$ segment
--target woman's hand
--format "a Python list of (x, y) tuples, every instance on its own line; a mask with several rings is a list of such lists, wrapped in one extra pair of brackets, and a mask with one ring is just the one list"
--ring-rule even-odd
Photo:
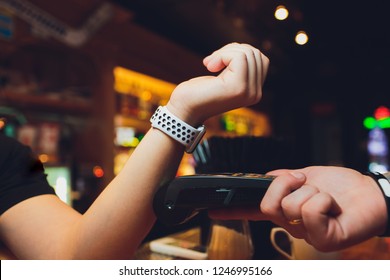
[(269, 59), (261, 53), (258, 49), (246, 44), (231, 43), (223, 47), (204, 59), (203, 63), (209, 71), (214, 73), (221, 72), (216, 76), (206, 76), (195, 78), (179, 84), (172, 94), (169, 102), (167, 105), (169, 110), (174, 114), (185, 121), (195, 126), (203, 122), (210, 117), (234, 109), (255, 104), (262, 98), (262, 86), (265, 79), (269, 64)]

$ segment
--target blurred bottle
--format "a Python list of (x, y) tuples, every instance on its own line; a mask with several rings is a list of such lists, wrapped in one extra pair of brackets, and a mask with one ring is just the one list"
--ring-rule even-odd
[(369, 136), (367, 145), (367, 149), (369, 154), (370, 159), (369, 170), (372, 172), (378, 172), (383, 173), (389, 171), (388, 158), (388, 140), (384, 130), (379, 127), (376, 127), (369, 132)]
[(208, 255), (208, 259), (213, 260), (243, 260), (252, 259), (254, 251), (250, 229), (248, 221), (244, 220), (228, 220), (224, 221), (218, 220), (214, 220), (211, 222), (210, 235), (207, 249)]

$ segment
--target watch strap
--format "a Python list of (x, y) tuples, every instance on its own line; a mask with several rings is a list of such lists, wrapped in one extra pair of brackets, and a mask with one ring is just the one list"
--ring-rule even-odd
[(195, 128), (180, 119), (174, 115), (164, 106), (159, 106), (155, 112), (152, 116), (150, 120), (152, 127), (158, 129), (166, 134), (186, 147), (185, 151), (188, 153), (192, 153), (202, 138), (206, 131), (205, 126), (203, 125), (197, 128)]
[(380, 235), (382, 237), (390, 237), (390, 182), (388, 178), (390, 178), (390, 173), (380, 174), (382, 173), (376, 172), (368, 172), (367, 175), (374, 179), (381, 190), (383, 195), (384, 195), (385, 200), (387, 209), (387, 224), (385, 232)]
[(383, 175), (390, 183), (390, 172), (384, 172), (386, 173), (381, 173), (381, 175)]

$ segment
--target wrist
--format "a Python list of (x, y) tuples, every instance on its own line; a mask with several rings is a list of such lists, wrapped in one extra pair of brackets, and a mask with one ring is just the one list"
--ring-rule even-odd
[(183, 108), (185, 107), (183, 106), (176, 106), (173, 102), (169, 101), (165, 107), (173, 114), (188, 124), (194, 127), (196, 127), (200, 124), (202, 123), (196, 116), (191, 110)]
[(166, 106), (159, 106), (155, 112), (152, 116), (150, 120), (152, 127), (160, 130), (173, 139), (182, 144), (186, 147), (185, 151), (188, 153), (192, 153), (201, 140), (204, 135), (206, 131), (204, 124), (198, 127), (194, 127), (180, 118), (176, 115), (171, 112)]
[(384, 236), (389, 237), (390, 235), (390, 220), (389, 222), (390, 216), (390, 182), (387, 177), (384, 176), (384, 175), (377, 172), (368, 172), (367, 175), (372, 178), (375, 182), (376, 183), (376, 187), (382, 198), (382, 199), (378, 200), (378, 205), (382, 205), (382, 207), (378, 206), (379, 209), (382, 209), (381, 212), (384, 222), (384, 226), (382, 223), (381, 229), (382, 229), (379, 235), (379, 236), (386, 237)]

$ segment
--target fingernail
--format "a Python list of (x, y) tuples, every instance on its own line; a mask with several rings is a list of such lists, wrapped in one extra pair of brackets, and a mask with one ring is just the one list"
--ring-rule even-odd
[(305, 175), (303, 173), (295, 171), (289, 173), (296, 178), (301, 180), (305, 178)]

